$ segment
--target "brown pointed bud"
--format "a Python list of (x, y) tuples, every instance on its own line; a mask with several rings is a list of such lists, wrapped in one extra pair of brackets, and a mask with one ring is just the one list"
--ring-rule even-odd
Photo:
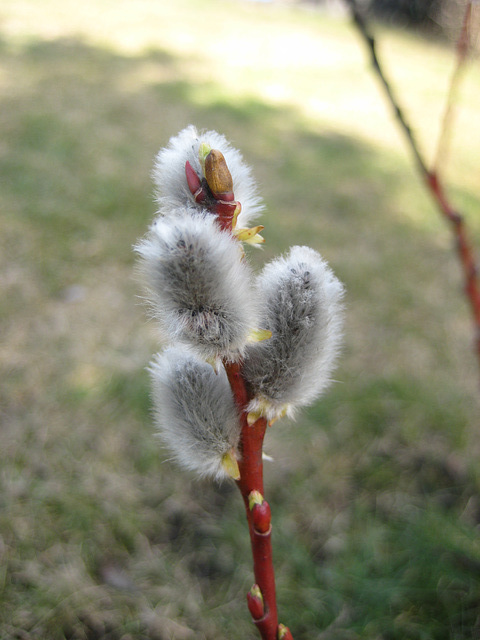
[(256, 583), (255, 583), (247, 594), (247, 602), (249, 610), (253, 620), (259, 620), (265, 615), (263, 596), (259, 587)]
[(234, 201), (233, 186), (233, 180), (224, 157), (220, 150), (212, 149), (205, 158), (205, 177), (214, 197), (219, 200)]
[(281, 624), (278, 625), (277, 634), (277, 639), (280, 640), (293, 640), (293, 637), (289, 629), (285, 625)]

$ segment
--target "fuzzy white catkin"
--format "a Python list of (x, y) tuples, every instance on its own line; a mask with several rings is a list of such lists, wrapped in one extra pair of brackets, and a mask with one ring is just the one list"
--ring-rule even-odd
[(205, 131), (199, 132), (193, 125), (189, 125), (177, 135), (171, 138), (167, 147), (161, 149), (157, 155), (152, 176), (156, 187), (156, 194), (160, 207), (159, 212), (163, 215), (170, 215), (172, 211), (191, 204), (201, 211), (202, 205), (196, 205), (188, 187), (185, 176), (185, 164), (188, 160), (198, 175), (202, 176), (198, 152), (201, 143), (206, 143), (212, 148), (222, 152), (232, 176), (235, 199), (241, 203), (242, 209), (236, 225), (240, 228), (248, 226), (250, 220), (259, 214), (263, 208), (261, 201), (257, 194), (257, 188), (250, 169), (245, 163), (240, 152), (232, 147), (222, 135), (214, 131)]
[(177, 348), (171, 348), (156, 356), (150, 367), (155, 415), (159, 434), (176, 461), (185, 468), (195, 472), (201, 476), (208, 476), (220, 479), (227, 476), (222, 466), (222, 457), (232, 449), (237, 453), (241, 427), (227, 377), (223, 368), (217, 374), (210, 365), (198, 359), (188, 352)]
[(284, 412), (292, 416), (295, 409), (309, 404), (317, 398), (329, 383), (341, 340), (343, 317), (342, 299), (344, 290), (342, 285), (319, 254), (310, 248), (296, 246), (291, 248), (287, 256), (276, 259), (265, 266), (257, 281), (257, 288), (264, 310), (261, 327), (272, 331), (272, 338), (248, 347), (243, 372), (255, 395), (249, 406), (250, 411), (262, 413), (270, 420), (280, 416)]
[(197, 215), (189, 209), (184, 208), (176, 211), (176, 216), (157, 218), (146, 237), (136, 245), (136, 250), (140, 256), (140, 270), (143, 274), (154, 317), (158, 319), (166, 338), (171, 342), (178, 341), (192, 347), (203, 359), (214, 359), (223, 358), (232, 362), (242, 356), (251, 329), (257, 327), (251, 272), (245, 261), (241, 259), (240, 247), (230, 234), (219, 229), (212, 215)]

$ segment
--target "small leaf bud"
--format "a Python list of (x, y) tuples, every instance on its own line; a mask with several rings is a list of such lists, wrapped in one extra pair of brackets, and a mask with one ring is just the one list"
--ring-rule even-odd
[(250, 613), (252, 616), (253, 620), (259, 620), (263, 617), (265, 613), (263, 596), (261, 592), (260, 587), (255, 583), (247, 594), (247, 602)]
[(253, 504), (252, 513), (253, 526), (255, 531), (263, 535), (268, 533), (271, 528), (271, 512), (270, 507), (267, 501), (265, 499), (260, 503)]
[(252, 490), (254, 491), (251, 491), (248, 497), (250, 511), (252, 511), (255, 505), (260, 505), (263, 503), (264, 499), (261, 493), (257, 490)]
[(289, 628), (282, 624), (278, 624), (277, 636), (278, 640), (293, 640), (293, 637), (289, 629)]

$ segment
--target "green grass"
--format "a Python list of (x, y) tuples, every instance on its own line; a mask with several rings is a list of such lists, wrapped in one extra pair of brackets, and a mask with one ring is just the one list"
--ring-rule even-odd
[[(472, 329), (450, 233), (424, 192), (371, 72), (361, 43), (346, 20), (288, 6), (216, 1), (142, 2), (4, 0), (0, 9), (0, 217), (1, 221), (0, 282), (0, 637), (5, 639), (232, 640), (255, 637), (244, 600), (252, 581), (249, 544), (240, 498), (233, 487), (196, 482), (173, 466), (152, 433), (146, 364), (158, 346), (156, 331), (139, 302), (131, 248), (155, 214), (150, 175), (155, 151), (187, 123), (218, 129), (236, 144), (253, 167), (266, 202), (264, 251), (250, 254), (256, 268), (294, 243), (309, 243), (326, 257), (347, 288), (347, 319), (344, 351), (332, 390), (294, 424), (279, 423), (269, 431), (265, 449), (276, 459), (266, 470), (268, 498), (272, 505), (280, 614), (297, 639), (470, 639), (479, 634), (479, 572), (478, 369), (472, 349)], [(429, 158), (432, 154), (453, 59), (450, 48), (400, 31), (380, 30), (379, 47)], [(475, 246), (480, 247), (478, 173), (480, 74), (477, 62), (469, 67), (460, 96), (451, 156), (444, 168), (457, 206), (464, 211)]]

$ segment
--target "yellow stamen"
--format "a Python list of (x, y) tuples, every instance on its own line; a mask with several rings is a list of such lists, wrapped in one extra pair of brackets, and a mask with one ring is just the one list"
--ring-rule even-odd
[(272, 337), (272, 333), (270, 330), (260, 329), (252, 329), (249, 333), (247, 338), (247, 342), (252, 343), (260, 342), (261, 341), (266, 340)]

